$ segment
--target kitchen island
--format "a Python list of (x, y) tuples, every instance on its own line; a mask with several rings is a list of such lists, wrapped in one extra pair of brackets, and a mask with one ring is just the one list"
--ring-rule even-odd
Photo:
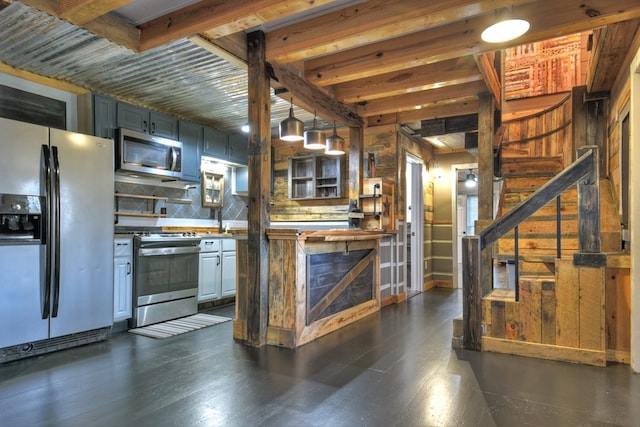
[[(380, 306), (379, 284), (380, 280), (379, 240), (390, 233), (376, 230), (304, 230), (292, 228), (268, 228), (266, 232), (269, 243), (268, 317), (266, 335), (266, 343), (270, 345), (295, 348), (356, 321), (379, 310)], [(245, 291), (247, 268), (240, 268), (249, 264), (247, 240), (239, 239), (237, 243), (238, 266), (238, 282), (236, 298), (236, 318), (234, 322), (234, 338), (243, 341), (247, 340), (247, 324), (248, 296)]]

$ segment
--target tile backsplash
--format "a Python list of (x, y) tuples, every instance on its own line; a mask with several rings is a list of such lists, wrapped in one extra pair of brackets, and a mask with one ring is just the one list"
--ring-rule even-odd
[[(120, 211), (146, 213), (161, 213), (162, 209), (166, 209), (166, 218), (205, 219), (219, 219), (215, 208), (201, 207), (201, 187), (199, 183), (194, 183), (186, 188), (175, 188), (149, 183), (135, 183), (115, 181), (115, 189), (116, 193), (139, 195), (168, 197), (169, 201), (159, 200), (148, 200), (120, 197), (116, 198), (116, 209)], [(224, 205), (222, 209), (222, 221), (246, 221), (248, 211), (246, 197), (232, 194), (231, 190), (232, 168), (226, 168), (225, 176)]]

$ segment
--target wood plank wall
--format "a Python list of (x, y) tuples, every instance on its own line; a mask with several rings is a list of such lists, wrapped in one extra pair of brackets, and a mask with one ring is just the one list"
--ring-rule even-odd
[(573, 156), (571, 147), (572, 129), (571, 125), (572, 111), (571, 99), (570, 96), (557, 104), (541, 112), (528, 116), (503, 122), (505, 130), (502, 147), (502, 157), (548, 157), (561, 156), (565, 167), (571, 163)]

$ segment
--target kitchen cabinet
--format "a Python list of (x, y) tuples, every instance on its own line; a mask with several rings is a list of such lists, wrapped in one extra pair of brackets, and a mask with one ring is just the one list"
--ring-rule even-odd
[(184, 121), (179, 121), (179, 139), (183, 144), (182, 163), (183, 181), (200, 182), (200, 157), (203, 138), (203, 127), (195, 123)]
[(224, 175), (216, 174), (209, 172), (202, 172), (201, 194), (202, 206), (205, 207), (222, 207), (224, 200)]
[(229, 238), (203, 238), (200, 244), (200, 256), (198, 286), (198, 302), (202, 302), (207, 301), (234, 296), (236, 292), (236, 258), (235, 239)]
[(116, 115), (116, 108), (117, 102), (116, 100), (105, 96), (94, 94), (92, 99), (93, 105), (93, 132), (95, 136), (110, 138), (114, 139), (114, 131), (117, 126)]
[(221, 297), (227, 297), (234, 296), (236, 292), (236, 252), (235, 239), (222, 239), (222, 268), (221, 291)]
[(228, 135), (213, 128), (203, 127), (203, 134), (202, 155), (208, 156), (223, 160), (227, 160), (228, 140)]
[(232, 195), (248, 195), (248, 167), (236, 167), (232, 169)]
[(212, 157), (227, 162), (239, 165), (248, 165), (248, 137), (245, 135), (228, 135), (213, 128), (203, 127), (203, 134), (202, 155)]
[(230, 161), (234, 163), (244, 165), (248, 165), (248, 136), (245, 134), (231, 134), (228, 138), (228, 156)]
[(341, 167), (340, 158), (335, 156), (312, 155), (308, 156), (296, 157), (289, 159), (288, 181), (289, 187), (289, 198), (293, 200), (300, 199), (337, 198), (341, 197), (341, 178), (340, 173)]
[(221, 275), (222, 269), (220, 249), (220, 239), (203, 239), (200, 244), (198, 285), (198, 302), (202, 302), (212, 300), (219, 299), (221, 290)]
[(133, 274), (132, 270), (133, 262), (133, 245), (132, 238), (116, 238), (114, 241), (114, 290), (113, 319), (114, 323), (131, 318), (132, 312), (132, 295), (133, 291), (132, 286)]
[(177, 118), (122, 102), (117, 102), (117, 127), (121, 127), (158, 136), (178, 140), (178, 120)]

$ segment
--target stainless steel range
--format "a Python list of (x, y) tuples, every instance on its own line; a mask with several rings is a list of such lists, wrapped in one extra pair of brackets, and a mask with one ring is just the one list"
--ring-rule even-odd
[(140, 233), (134, 235), (134, 281), (133, 310), (132, 327), (139, 327), (197, 313), (198, 270), (199, 262), (199, 245), (201, 238), (197, 233)]

